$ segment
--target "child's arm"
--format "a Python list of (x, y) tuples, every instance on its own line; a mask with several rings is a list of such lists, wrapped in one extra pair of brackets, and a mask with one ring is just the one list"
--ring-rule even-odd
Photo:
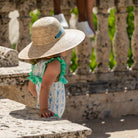
[(40, 116), (45, 117), (46, 117), (46, 118), (54, 115), (54, 113), (52, 113), (52, 112), (48, 110), (48, 100), (50, 87), (52, 86), (53, 82), (55, 82), (60, 73), (60, 62), (56, 60), (48, 64), (45, 72), (43, 76), (41, 87), (40, 94), (40, 101), (39, 99), (40, 105)]
[(28, 88), (31, 93), (34, 97), (37, 97), (36, 87), (35, 84), (30, 81), (29, 80), (28, 87)]

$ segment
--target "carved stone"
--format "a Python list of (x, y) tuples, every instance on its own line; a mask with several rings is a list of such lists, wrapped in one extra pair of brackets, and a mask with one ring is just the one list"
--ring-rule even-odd
[(106, 10), (106, 13), (104, 8), (104, 10), (102, 9), (98, 9), (97, 20), (98, 18), (98, 25), (96, 37), (95, 42), (95, 50), (96, 54), (97, 68), (96, 67), (95, 72), (100, 72), (104, 73), (109, 71), (109, 67), (108, 66), (109, 59), (111, 48), (111, 44), (108, 32), (108, 17), (109, 15)]
[(17, 44), (15, 45), (17, 45), (16, 48), (18, 52), (19, 52), (28, 45), (31, 41), (30, 28), (30, 24), (31, 18), (29, 17), (24, 18), (24, 16), (22, 19), (21, 15), (18, 19), (20, 28), (19, 29), (19, 40)]
[(89, 67), (91, 54), (92, 48), (92, 44), (90, 38), (88, 38), (86, 37), (84, 41), (79, 45), (81, 46), (77, 46), (76, 49), (76, 54), (78, 59), (77, 63), (78, 62), (79, 67), (77, 69), (76, 74), (79, 75), (87, 75), (91, 73), (89, 72), (91, 72)]
[(134, 5), (137, 6), (138, 4), (138, 0), (133, 0)]
[(99, 8), (105, 9), (106, 11), (109, 7), (110, 8), (114, 6), (114, 0), (95, 0), (95, 5)]
[(8, 99), (4, 99), (0, 97), (0, 107), (1, 111), (0, 118), (0, 127), (1, 125), (0, 133), (0, 137), (3, 138), (13, 138), (22, 137), (33, 138), (31, 137), (38, 138), (85, 138), (92, 133), (92, 130), (89, 128), (79, 124), (73, 123), (65, 119), (60, 119), (56, 117), (46, 118), (40, 118), (39, 115), (39, 111), (33, 108), (30, 108), (24, 105), (14, 101)]
[(0, 45), (4, 45), (3, 46), (11, 48), (11, 46), (9, 38), (9, 31), (8, 28), (9, 30), (8, 25), (10, 20), (8, 16), (8, 14), (6, 11), (5, 13), (0, 11)]
[(129, 45), (129, 41), (126, 29), (127, 26), (126, 21), (127, 14), (126, 9), (125, 7), (121, 8), (122, 7), (117, 7), (116, 20), (116, 30), (113, 43), (113, 47), (116, 63), (116, 67), (115, 65), (114, 71), (128, 71), (127, 66), (128, 55)]
[(132, 0), (113, 0), (115, 1), (115, 5), (118, 7), (123, 7), (132, 6), (133, 2), (132, 4)]
[(51, 11), (53, 10), (53, 0), (48, 1), (46, 0), (37, 0), (36, 6), (37, 4), (37, 9), (40, 11), (41, 15), (40, 16), (42, 17), (49, 16)]
[(70, 67), (71, 63), (72, 53), (72, 49), (67, 52), (67, 57), (66, 55), (65, 60), (67, 65), (66, 76), (71, 75), (72, 75), (72, 74), (69, 67)]
[(16, 50), (11, 49), (4, 47), (0, 46), (0, 67), (9, 67), (18, 66), (18, 62), (19, 64), (18, 59), (18, 54)]
[(20, 1), (15, 4), (17, 4), (17, 8), (19, 12), (20, 17), (18, 19), (20, 28), (19, 29), (19, 40), (16, 47), (19, 52), (31, 42), (30, 29), (30, 24), (31, 18), (29, 16), (30, 11), (35, 9), (36, 7), (36, 1), (30, 0), (32, 1), (28, 1), (20, 0)]

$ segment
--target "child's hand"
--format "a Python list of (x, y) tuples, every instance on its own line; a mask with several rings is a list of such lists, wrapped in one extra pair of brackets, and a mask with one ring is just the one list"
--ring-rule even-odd
[(47, 109), (40, 109), (40, 117), (48, 118), (55, 115), (54, 114), (54, 113)]

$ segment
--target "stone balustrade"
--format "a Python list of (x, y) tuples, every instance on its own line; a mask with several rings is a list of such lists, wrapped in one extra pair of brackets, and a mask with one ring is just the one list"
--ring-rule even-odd
[[(138, 99), (137, 95), (138, 91), (138, 33), (138, 0), (95, 0), (95, 6), (97, 9), (96, 17), (97, 15), (97, 32), (95, 41), (93, 46), (92, 44), (90, 39), (86, 37), (84, 41), (75, 49), (78, 61), (78, 67), (74, 74), (68, 70), (66, 76), (70, 83), (66, 85), (67, 99), (67, 106), (64, 117), (72, 120), (76, 120), (96, 118), (101, 118), (109, 116), (117, 116), (129, 114), (138, 114), (136, 107)], [(16, 47), (18, 51), (22, 50), (31, 40), (29, 32), (29, 24), (31, 20), (29, 16), (30, 11), (37, 9), (40, 11), (40, 17), (49, 16), (50, 12), (53, 8), (53, 1), (43, 0), (12, 0), (14, 1), (6, 0), (0, 0), (0, 45), (7, 47), (11, 47), (11, 45), (8, 36), (8, 24), (10, 20), (8, 16), (10, 12), (14, 10), (18, 10), (19, 14), (18, 20), (20, 28), (19, 31), (20, 36)], [(17, 67), (19, 68), (13, 67), (11, 69), (15, 70), (13, 74), (11, 70), (0, 68), (0, 72), (5, 71), (5, 75), (4, 73), (0, 76), (1, 96), (7, 97), (28, 105), (34, 106), (35, 100), (36, 99), (32, 98), (33, 103), (30, 103), (26, 95), (32, 96), (27, 92), (27, 83), (26, 76), (28, 75), (30, 67), (27, 71), (23, 62), (19, 64), (24, 68)], [(128, 39), (127, 28), (127, 21), (126, 23), (127, 14), (126, 10), (128, 6), (134, 6), (135, 10), (134, 15), (135, 20), (134, 21), (135, 27), (131, 41)], [(113, 44), (111, 42), (108, 32), (108, 25), (109, 9), (115, 7), (116, 9), (115, 17), (116, 19), (116, 29), (114, 37)], [(70, 9), (75, 8), (75, 0), (61, 0), (61, 8), (66, 18), (68, 22), (70, 18)], [(89, 68), (92, 46), (95, 50), (97, 66), (93, 73)], [(111, 50), (111, 46), (113, 46), (113, 50), (115, 58), (116, 63), (115, 67), (111, 70), (108, 65)], [(127, 65), (128, 53), (130, 42), (132, 50), (134, 63), (130, 69)], [(71, 63), (71, 56), (72, 52), (70, 50), (70, 54), (66, 60), (68, 68)], [(122, 112), (118, 113), (118, 115), (116, 111), (120, 109)], [(72, 113), (76, 113), (76, 118), (71, 114)], [(13, 84), (9, 88), (8, 84)], [(129, 105), (129, 109), (124, 108)], [(80, 111), (78, 116), (76, 111)], [(26, 64), (26, 68), (28, 68), (28, 64)], [(75, 98), (79, 98), (79, 100), (75, 100)], [(125, 103), (125, 107), (121, 105)], [(5, 92), (6, 89), (10, 92)], [(82, 109), (79, 108), (81, 104)], [(11, 95), (12, 91), (14, 94)], [(5, 80), (5, 83), (2, 82)], [(26, 72), (22, 71), (25, 70)]]
[(10, 49), (5, 47), (1, 47), (0, 45), (0, 67), (7, 67), (18, 66), (19, 61), (18, 58), (18, 54), (16, 50)]

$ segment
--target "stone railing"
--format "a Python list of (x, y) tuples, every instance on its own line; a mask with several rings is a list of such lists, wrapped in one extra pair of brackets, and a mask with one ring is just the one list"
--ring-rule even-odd
[[(138, 0), (96, 0), (95, 5), (97, 8), (97, 14), (96, 14), (98, 22), (97, 31), (94, 48), (95, 48), (97, 66), (94, 72), (91, 72), (89, 67), (92, 48), (92, 44), (90, 39), (86, 37), (84, 41), (80, 44), (81, 46), (76, 47), (76, 53), (78, 60), (78, 67), (75, 73), (71, 73), (68, 69), (66, 76), (70, 83), (66, 85), (67, 99), (67, 108), (65, 113), (65, 117), (73, 120), (90, 118), (94, 118), (110, 116), (119, 116), (123, 114), (138, 114), (138, 111), (132, 110), (137, 104), (138, 94), (138, 45), (137, 41), (138, 37), (138, 26), (137, 28), (138, 20)], [(19, 51), (25, 47), (31, 41), (29, 33), (29, 24), (31, 20), (29, 16), (29, 12), (33, 10), (37, 9), (41, 12), (41, 17), (50, 15), (50, 12), (53, 8), (53, 1), (43, 0), (12, 0), (14, 1), (6, 0), (0, 0), (0, 45), (7, 47), (11, 47), (11, 45), (8, 36), (8, 24), (10, 20), (8, 16), (10, 12), (14, 10), (18, 10), (19, 14), (18, 20), (20, 28), (19, 31), (19, 40), (17, 44), (17, 50)], [(134, 65), (129, 69), (127, 65), (129, 45), (130, 44), (127, 33), (126, 29), (127, 25), (126, 20), (127, 15), (126, 8), (129, 6), (134, 6), (135, 8), (134, 14), (135, 20), (135, 29), (132, 37), (131, 44), (133, 55)], [(109, 15), (108, 8), (116, 7), (116, 30), (113, 43), (113, 51), (115, 56), (116, 66), (111, 70), (108, 66), (111, 49), (111, 44), (108, 32), (108, 19)], [(18, 97), (16, 92), (20, 91), (25, 91), (25, 93), (20, 93), (20, 98), (15, 99), (26, 104), (32, 104), (25, 98), (26, 89), (28, 81), (25, 78), (28, 74), (25, 69), (21, 74), (21, 69), (17, 70), (17, 77), (16, 74), (16, 70), (14, 73), (13, 78), (17, 82), (15, 86), (20, 84), (20, 87), (17, 87), (18, 91), (15, 91), (15, 89), (8, 88), (9, 92), (11, 89), (15, 94)], [(62, 0), (61, 4), (61, 8), (66, 18), (68, 22), (70, 18), (70, 9), (75, 7), (75, 0)], [(66, 60), (68, 67), (70, 66), (71, 56), (71, 51), (70, 54)], [(2, 74), (0, 83), (2, 84), (5, 76), (6, 75)], [(123, 101), (127, 103), (121, 108), (120, 103)], [(7, 87), (2, 85), (2, 94)], [(126, 111), (127, 104), (131, 107)], [(118, 106), (122, 112), (115, 112), (118, 110)], [(71, 116), (70, 111), (75, 112)], [(10, 80), (12, 85), (11, 79), (12, 75), (10, 75)], [(8, 93), (5, 97), (10, 97)], [(12, 94), (12, 99), (16, 98)], [(80, 110), (80, 104), (83, 107)], [(8, 84), (6, 80), (4, 84)], [(73, 115), (76, 114), (76, 119)], [(78, 116), (78, 111), (80, 111)], [(131, 102), (132, 104), (128, 103)]]

